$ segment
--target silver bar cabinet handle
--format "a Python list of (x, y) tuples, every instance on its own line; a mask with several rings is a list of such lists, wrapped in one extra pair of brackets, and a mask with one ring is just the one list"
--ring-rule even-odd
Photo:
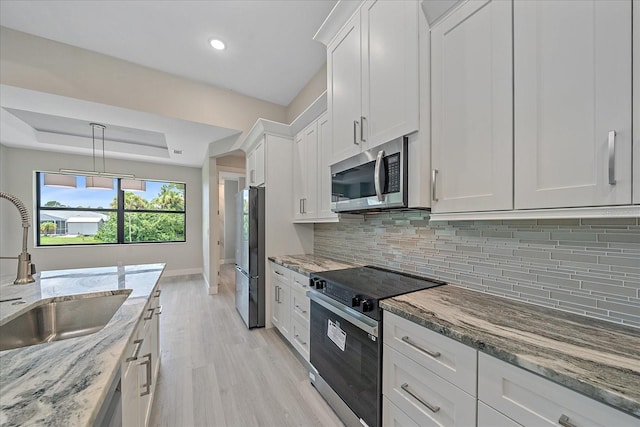
[(135, 340), (134, 343), (136, 346), (135, 350), (132, 356), (129, 357), (124, 361), (129, 362), (134, 361), (138, 359), (139, 353), (141, 349), (144, 339), (138, 339), (140, 340)]
[(354, 119), (353, 126), (353, 142), (355, 145), (359, 145), (359, 143), (357, 137), (357, 126), (359, 125), (359, 121), (355, 120)]
[(307, 343), (299, 339), (300, 334), (295, 334), (294, 337), (294, 339), (300, 343), (301, 345), (305, 346)]
[(301, 214), (303, 213), (302, 200), (304, 199), (299, 199), (299, 213)]
[(384, 150), (380, 150), (377, 155), (374, 170), (374, 185), (376, 194), (378, 201), (384, 201), (385, 197), (382, 192), (383, 190), (381, 180), (382, 176), (386, 174), (386, 170), (384, 174), (381, 174), (381, 170), (383, 167), (383, 157), (385, 153)]
[(299, 305), (295, 305), (295, 308), (300, 312), (304, 314), (305, 313), (307, 313), (307, 310), (302, 309)]
[(438, 406), (433, 405), (425, 401), (424, 399), (417, 395), (409, 389), (409, 387), (408, 383), (405, 383), (401, 385), (402, 390), (403, 390), (427, 408), (434, 413), (438, 412), (441, 408)]
[(570, 418), (564, 414), (562, 414), (559, 419), (557, 423), (564, 427), (576, 427), (576, 425), (570, 421)]
[(145, 396), (150, 394), (150, 391), (152, 383), (152, 375), (151, 358), (152, 356), (150, 352), (142, 357), (146, 358), (148, 359), (139, 364), (142, 365), (146, 365), (146, 383), (141, 386), (146, 388), (145, 392), (141, 393), (140, 396)]
[(302, 213), (305, 214), (306, 214), (306, 198), (303, 198), (302, 201), (302, 209), (303, 207)]
[(616, 133), (615, 129), (608, 132), (608, 171), (609, 169), (608, 177), (609, 185), (616, 185), (615, 170), (615, 141)]
[(364, 132), (366, 117), (362, 116), (361, 116), (360, 121), (360, 138), (362, 142), (366, 142), (366, 140), (364, 136)]
[(157, 315), (161, 315), (163, 310), (163, 306), (161, 304), (158, 308), (157, 306), (157, 310), (155, 314)]
[(437, 358), (441, 356), (441, 353), (427, 349), (419, 345), (414, 342), (407, 336), (402, 336), (401, 340), (406, 343), (420, 351), (434, 358)]
[(280, 276), (283, 276), (283, 274), (276, 270), (274, 270), (274, 273)]
[(432, 172), (432, 200), (436, 202), (438, 201), (438, 199), (436, 193), (436, 180), (438, 172), (438, 170), (437, 169), (433, 169)]
[(154, 296), (155, 298), (159, 298), (161, 294), (161, 289), (157, 289), (159, 290), (156, 290), (156, 294)]
[(153, 318), (154, 312), (156, 308), (151, 308), (146, 310), (151, 313), (148, 315), (150, 316), (142, 318), (145, 320), (151, 320)]

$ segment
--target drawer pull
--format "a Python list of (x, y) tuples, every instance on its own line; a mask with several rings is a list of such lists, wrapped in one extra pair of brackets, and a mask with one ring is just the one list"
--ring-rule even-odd
[(152, 357), (151, 352), (142, 356), (148, 359), (140, 363), (140, 365), (146, 365), (146, 383), (141, 386), (147, 389), (144, 392), (140, 394), (141, 397), (151, 394), (152, 378), (152, 364), (151, 360)]
[(300, 340), (299, 337), (300, 335), (299, 334), (295, 334), (294, 337), (295, 340), (299, 342), (302, 346), (306, 346), (308, 344), (305, 342)]
[(299, 305), (295, 305), (295, 307), (299, 312), (303, 314), (307, 313), (307, 310), (302, 309)]
[(278, 275), (283, 276), (283, 274), (276, 270), (274, 270), (274, 273)]
[(402, 390), (403, 390), (427, 408), (434, 413), (436, 413), (441, 409), (439, 408), (441, 407), (430, 404), (410, 390), (409, 391), (409, 387), (408, 383), (405, 383), (401, 385)]
[(161, 289), (157, 289), (159, 290), (156, 290), (156, 293), (154, 297), (157, 298), (159, 298), (161, 294)]
[(570, 418), (564, 414), (562, 414), (559, 419), (558, 422), (561, 426), (566, 427), (576, 427), (576, 425), (570, 421)]
[(141, 349), (144, 339), (138, 339), (133, 342), (136, 346), (135, 350), (133, 355), (125, 359), (125, 362), (129, 362), (137, 360), (139, 356), (139, 353)]
[(415, 343), (407, 336), (404, 336), (400, 339), (404, 342), (424, 353), (434, 358), (437, 358), (441, 356), (441, 353), (423, 348), (423, 347)]
[(142, 318), (145, 320), (150, 320), (152, 319), (154, 314), (155, 308), (151, 308), (146, 310), (151, 313), (148, 315), (150, 316)]
[(157, 306), (157, 310), (155, 314), (157, 315), (161, 315), (163, 310), (163, 306), (161, 304), (158, 308)]

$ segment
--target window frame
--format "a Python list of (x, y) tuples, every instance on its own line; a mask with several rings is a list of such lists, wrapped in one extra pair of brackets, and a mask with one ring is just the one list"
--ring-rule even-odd
[[(125, 196), (124, 198), (125, 191), (121, 187), (122, 178), (113, 177), (116, 181), (117, 208), (83, 208), (61, 207), (46, 207), (42, 206), (41, 192), (41, 175), (47, 173), (55, 173), (57, 172), (36, 171), (36, 215), (34, 227), (33, 226), (36, 237), (36, 247), (41, 248), (61, 247), (117, 245), (155, 244), (178, 243), (186, 243), (187, 227), (187, 184), (183, 182), (159, 180), (144, 179), (144, 181), (162, 182), (168, 184), (179, 184), (183, 186), (184, 190), (184, 210), (130, 209), (124, 209)], [(40, 223), (41, 211), (72, 211), (85, 212), (89, 211), (103, 213), (107, 214), (116, 212), (117, 216), (117, 241), (113, 242), (95, 243), (86, 243), (43, 245), (41, 243)], [(129, 242), (125, 241), (125, 213), (153, 213), (184, 214), (184, 235), (183, 240)]]

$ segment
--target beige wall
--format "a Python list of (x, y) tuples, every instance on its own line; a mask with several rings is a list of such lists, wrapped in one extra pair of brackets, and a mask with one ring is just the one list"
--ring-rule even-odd
[(241, 169), (246, 169), (246, 160), (244, 156), (226, 156), (224, 157), (218, 157), (216, 162), (217, 166), (221, 166), (230, 168)]
[(246, 133), (260, 117), (282, 122), (287, 120), (285, 107), (243, 95), (224, 89), (189, 80), (112, 57), (9, 29), (0, 26), (0, 83), (9, 85), (153, 113), (165, 116), (236, 129)]
[[(72, 247), (74, 246), (34, 248), (35, 237), (34, 229), (30, 228), (30, 237), (28, 243), (28, 249), (39, 271), (46, 270), (117, 265), (118, 263), (133, 264), (167, 262), (165, 275), (190, 274), (201, 273), (203, 264), (202, 247), (203, 243), (202, 220), (202, 187), (201, 172), (199, 168), (165, 165), (158, 168), (157, 164), (110, 159), (109, 170), (115, 172), (126, 172), (133, 173), (140, 178), (185, 182), (186, 186), (187, 214), (186, 243), (111, 245)], [(75, 155), (29, 150), (0, 146), (2, 177), (1, 189), (18, 197), (28, 208), (33, 219), (35, 215), (35, 189), (34, 171), (49, 171), (86, 163), (90, 158)], [(9, 211), (4, 205), (1, 211), (5, 213), (0, 219), (1, 256), (17, 256), (21, 249), (22, 231), (19, 212), (7, 201), (2, 199), (0, 203), (9, 206)], [(15, 274), (17, 260), (1, 260), (0, 265), (1, 274)]]
[(286, 110), (286, 124), (290, 124), (299, 115), (314, 101), (327, 89), (326, 63), (325, 63), (291, 102)]

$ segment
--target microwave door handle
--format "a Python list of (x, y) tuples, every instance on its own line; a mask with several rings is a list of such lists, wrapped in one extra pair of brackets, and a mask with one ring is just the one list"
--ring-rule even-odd
[[(386, 199), (383, 193), (382, 194), (383, 188), (383, 184), (380, 180), (386, 175), (386, 171), (383, 164), (384, 150), (380, 150), (377, 155), (374, 172), (374, 181), (375, 189), (378, 201), (382, 202)], [(384, 172), (381, 174), (381, 170)]]

